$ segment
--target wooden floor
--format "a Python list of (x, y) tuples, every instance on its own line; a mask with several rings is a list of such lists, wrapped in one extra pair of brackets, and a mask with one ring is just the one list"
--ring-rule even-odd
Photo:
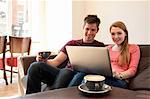
[(16, 82), (8, 85), (3, 84), (5, 83), (1, 84), (0, 85), (0, 98), (3, 98), (1, 97), (5, 98), (9, 98), (19, 96), (18, 93), (18, 86)]
[(17, 96), (19, 96), (18, 89), (18, 75), (14, 73), (13, 74), (13, 82), (14, 83), (10, 84), (10, 78), (9, 75), (11, 74), (7, 73), (8, 77), (8, 83), (9, 83), (7, 86), (5, 83), (5, 79), (4, 81), (2, 74), (3, 76), (3, 72), (1, 70), (0, 72), (0, 99), (8, 99), (13, 98)]

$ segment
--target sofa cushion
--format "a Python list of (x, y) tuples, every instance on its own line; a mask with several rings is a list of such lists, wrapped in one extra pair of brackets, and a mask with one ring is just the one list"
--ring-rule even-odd
[(129, 87), (129, 89), (136, 90), (150, 90), (150, 57), (143, 57), (145, 58), (141, 58), (140, 61), (138, 68), (138, 70), (136, 76), (133, 78), (132, 79), (130, 82)]
[(140, 45), (141, 56), (142, 58), (145, 57), (150, 57), (150, 45)]
[(150, 66), (150, 57), (142, 57), (140, 60), (137, 70), (137, 74), (136, 75), (140, 74), (140, 73)]

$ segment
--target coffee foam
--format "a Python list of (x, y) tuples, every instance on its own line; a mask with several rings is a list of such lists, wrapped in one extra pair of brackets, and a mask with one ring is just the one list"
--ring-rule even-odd
[(86, 75), (84, 78), (84, 80), (91, 81), (101, 81), (105, 80), (105, 77), (100, 75)]

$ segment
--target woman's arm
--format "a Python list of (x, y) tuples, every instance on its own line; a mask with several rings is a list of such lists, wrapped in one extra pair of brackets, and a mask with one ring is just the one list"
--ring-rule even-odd
[(140, 50), (139, 46), (135, 45), (130, 45), (129, 51), (130, 53), (130, 62), (128, 70), (125, 71), (120, 73), (119, 76), (123, 79), (125, 79), (133, 77), (136, 73), (139, 61), (140, 57)]

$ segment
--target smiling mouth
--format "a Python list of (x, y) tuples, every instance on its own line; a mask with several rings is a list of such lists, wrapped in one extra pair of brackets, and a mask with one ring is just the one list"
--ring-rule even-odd
[(121, 40), (115, 40), (115, 42), (119, 42)]
[(114, 39), (115, 43), (116, 42), (120, 41), (120, 39)]

